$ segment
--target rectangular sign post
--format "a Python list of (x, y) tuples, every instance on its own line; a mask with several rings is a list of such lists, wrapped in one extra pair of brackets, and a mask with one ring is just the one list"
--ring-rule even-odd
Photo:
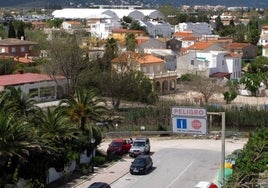
[(200, 134), (206, 134), (207, 132), (207, 112), (205, 108), (201, 108), (181, 107), (173, 107), (171, 116), (172, 118), (173, 132), (181, 133)]

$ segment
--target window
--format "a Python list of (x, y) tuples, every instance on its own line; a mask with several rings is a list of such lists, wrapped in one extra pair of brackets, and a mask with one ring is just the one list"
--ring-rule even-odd
[(11, 50), (12, 53), (15, 53), (16, 52), (16, 48), (14, 47), (12, 47)]
[(40, 97), (50, 97), (50, 96), (54, 97), (55, 95), (55, 87), (54, 86), (52, 87), (44, 87), (40, 88)]
[(222, 65), (226, 64), (225, 63), (223, 59), (222, 61)]
[(33, 89), (29, 89), (29, 94), (32, 96), (30, 97), (34, 97), (38, 96), (38, 88), (31, 88)]
[(25, 52), (25, 47), (21, 47), (21, 52)]
[(5, 48), (1, 48), (1, 53), (5, 53)]
[(146, 67), (142, 67), (142, 72), (145, 73), (146, 73)]

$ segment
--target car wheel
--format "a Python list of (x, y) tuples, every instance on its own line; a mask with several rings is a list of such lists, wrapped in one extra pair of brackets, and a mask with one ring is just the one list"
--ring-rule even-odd
[(148, 172), (147, 168), (145, 168), (144, 173), (145, 174), (149, 173)]

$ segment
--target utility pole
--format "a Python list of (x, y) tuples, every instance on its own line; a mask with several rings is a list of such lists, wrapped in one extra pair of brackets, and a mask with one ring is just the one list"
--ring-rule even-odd
[(221, 184), (220, 188), (224, 188), (225, 178), (225, 126), (226, 128), (225, 123), (225, 112), (207, 112), (207, 114), (212, 115), (217, 115), (221, 116), (222, 120), (222, 124), (221, 139), (222, 144), (221, 149), (221, 164), (220, 168), (222, 176), (221, 177)]

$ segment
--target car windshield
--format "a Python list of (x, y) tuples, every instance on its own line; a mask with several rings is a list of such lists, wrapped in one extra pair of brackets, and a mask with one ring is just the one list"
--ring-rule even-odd
[(122, 144), (122, 142), (112, 142), (110, 146), (115, 147), (120, 147)]
[(134, 164), (138, 165), (142, 165), (145, 164), (146, 160), (145, 158), (136, 158), (133, 163)]
[(138, 147), (142, 146), (145, 146), (145, 142), (140, 141), (142, 142), (135, 141), (133, 144), (133, 146), (140, 146)]

